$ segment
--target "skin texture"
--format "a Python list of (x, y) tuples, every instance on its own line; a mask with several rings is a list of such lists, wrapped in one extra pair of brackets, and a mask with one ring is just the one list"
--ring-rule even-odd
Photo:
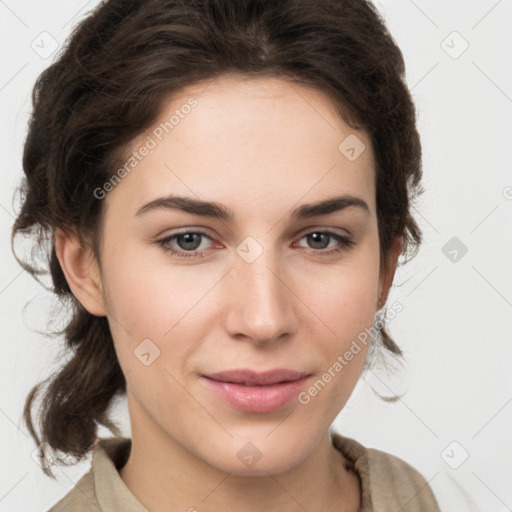
[[(372, 326), (374, 315), (388, 295), (401, 245), (398, 239), (393, 243), (386, 272), (379, 273), (379, 249), (373, 152), (366, 136), (346, 126), (323, 93), (275, 78), (245, 78), (229, 75), (187, 88), (164, 105), (160, 121), (133, 143), (131, 152), (142, 145), (155, 127), (194, 96), (198, 103), (105, 198), (104, 228), (100, 246), (101, 271), (90, 250), (72, 231), (57, 231), (57, 254), (73, 293), (91, 314), (107, 316), (122, 369), (127, 381), (127, 397), (132, 429), (132, 453), (119, 474), (138, 499), (153, 512), (168, 510), (303, 510), (359, 510), (360, 491), (357, 477), (344, 469), (342, 455), (331, 446), (327, 430), (348, 399), (358, 381), (367, 351), (363, 349), (306, 406), (294, 399), (280, 410), (266, 413), (243, 413), (218, 398), (206, 385), (200, 374), (240, 368), (262, 371), (279, 367), (311, 372), (308, 388), (346, 351), (359, 333)], [(176, 210), (160, 209), (136, 215), (141, 206), (169, 193), (221, 203), (235, 214), (234, 220), (212, 219)], [(336, 213), (292, 222), (289, 212), (300, 206), (344, 194), (360, 197), (369, 209), (350, 206)], [(156, 241), (183, 230), (203, 230), (209, 236), (197, 239), (197, 258), (181, 258), (165, 251)], [(350, 134), (356, 134), (367, 149), (352, 162), (337, 147)], [(161, 351), (148, 367), (133, 352), (147, 338)], [(236, 252), (246, 237), (252, 237), (262, 253), (250, 264)], [(246, 467), (236, 455), (249, 442), (256, 446), (262, 457), (253, 467)], [(327, 236), (319, 243), (306, 234), (324, 229), (354, 240), (352, 247), (343, 247), (335, 238)], [(186, 240), (175, 238), (166, 245), (185, 254)], [(324, 255), (337, 247), (341, 252)]]

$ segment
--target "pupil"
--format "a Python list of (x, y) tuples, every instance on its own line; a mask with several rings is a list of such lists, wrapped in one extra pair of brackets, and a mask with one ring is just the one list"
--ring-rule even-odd
[(197, 248), (199, 244), (197, 244), (197, 240), (196, 239), (194, 243), (194, 237), (200, 238), (198, 237), (202, 236), (196, 233), (187, 233), (189, 234), (181, 235), (181, 239), (183, 239), (185, 243), (179, 243), (180, 247), (181, 248), (185, 250), (193, 250)]
[[(309, 235), (313, 240), (314, 245), (315, 244), (320, 244), (320, 247), (315, 247), (318, 248), (323, 248), (327, 247), (328, 243), (327, 239), (328, 237), (323, 233), (313, 233)], [(324, 243), (320, 242), (322, 237), (324, 237)]]

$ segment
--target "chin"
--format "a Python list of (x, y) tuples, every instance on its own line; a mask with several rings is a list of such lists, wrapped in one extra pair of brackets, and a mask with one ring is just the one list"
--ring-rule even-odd
[[(285, 472), (300, 464), (308, 455), (305, 444), (299, 441), (287, 444), (277, 438), (273, 440), (255, 437), (250, 442), (249, 438), (241, 439), (234, 438), (230, 446), (217, 446), (218, 450), (213, 450), (208, 453), (208, 462), (219, 469), (237, 476), (268, 476), (268, 473), (277, 474)], [(297, 446), (301, 446), (303, 451), (297, 451)]]

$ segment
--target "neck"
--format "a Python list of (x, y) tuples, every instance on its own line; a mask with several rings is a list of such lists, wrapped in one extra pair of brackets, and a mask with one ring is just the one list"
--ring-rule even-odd
[(209, 464), (189, 451), (165, 432), (157, 428), (154, 423), (137, 421), (132, 426), (132, 446), (128, 461), (120, 471), (121, 478), (138, 500), (149, 510), (156, 512), (175, 510), (208, 512), (222, 510), (236, 510), (240, 512), (255, 512), (267, 509), (285, 512), (310, 511), (359, 511), (360, 495), (358, 476), (345, 469), (345, 458), (332, 444), (328, 431), (321, 439), (314, 451), (298, 465), (278, 474), (270, 474), (255, 476), (245, 476), (223, 471)]

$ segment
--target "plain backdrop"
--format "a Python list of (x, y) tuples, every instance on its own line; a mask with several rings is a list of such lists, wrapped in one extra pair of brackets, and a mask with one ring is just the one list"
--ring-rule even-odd
[[(377, 369), (360, 382), (335, 424), (338, 431), (368, 446), (394, 453), (421, 471), (432, 487), (443, 510), (450, 512), (474, 511), (501, 512), (512, 509), (512, 327), (512, 171), (509, 154), (512, 143), (512, 1), (489, 0), (383, 0), (376, 3), (403, 52), (407, 68), (407, 80), (415, 100), (424, 155), (424, 186), (426, 191), (414, 210), (424, 233), (424, 245), (415, 259), (398, 270), (388, 304), (399, 299), (404, 308), (389, 325), (390, 331), (404, 351), (407, 365), (390, 376)], [(45, 328), (45, 319), (52, 306), (42, 288), (16, 264), (10, 249), (10, 231), (14, 217), (13, 193), (21, 175), (21, 155), (30, 109), (30, 94), (35, 78), (52, 61), (52, 47), (63, 43), (74, 26), (98, 1), (68, 0), (26, 1), (0, 0), (0, 32), (2, 55), (0, 78), (1, 137), (0, 242), (0, 330), (1, 334), (0, 385), (0, 511), (45, 511), (68, 491), (89, 467), (89, 459), (73, 467), (56, 469), (57, 481), (45, 477), (33, 456), (34, 445), (21, 418), (23, 404), (29, 389), (56, 368), (58, 343), (35, 332)], [(129, 436), (129, 426), (123, 400), (114, 406), (114, 413)], [(378, 399), (371, 387), (384, 394), (404, 393), (400, 401), (391, 404)]]

